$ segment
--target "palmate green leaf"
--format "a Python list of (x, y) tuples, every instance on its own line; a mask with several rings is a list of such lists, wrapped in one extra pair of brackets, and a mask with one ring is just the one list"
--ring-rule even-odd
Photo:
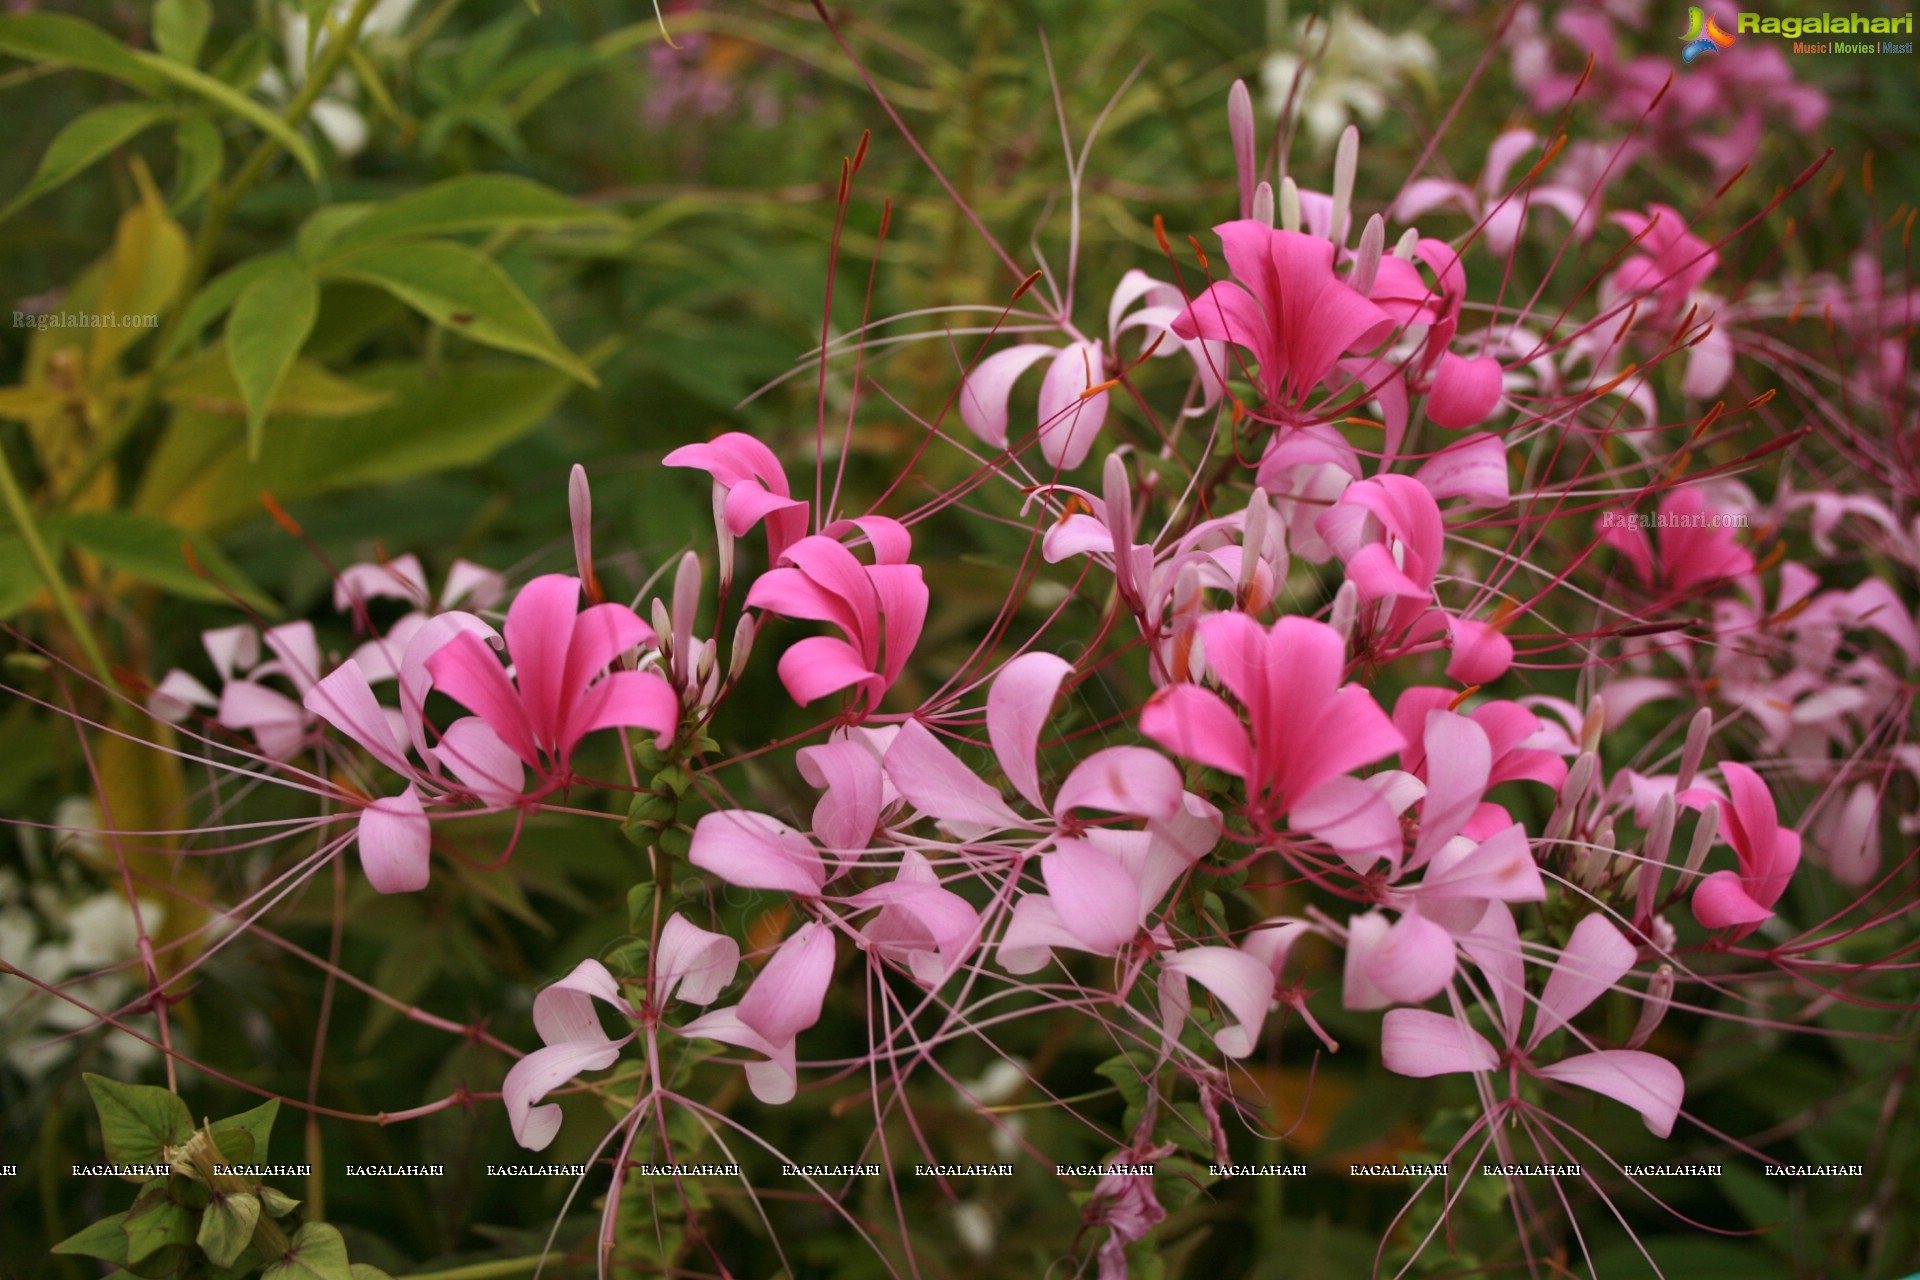
[(467, 246), (443, 240), (369, 246), (328, 260), (323, 268), (327, 276), (361, 282), (382, 288), (435, 323), (489, 346), (542, 360), (588, 386), (599, 386), (593, 371), (558, 340), (542, 314), (493, 259)]
[[(212, 540), (153, 516), (121, 511), (95, 511), (58, 514), (42, 524), (48, 533), (95, 556), (106, 565), (179, 597), (217, 601), (228, 601), (230, 592), (261, 612), (278, 612), (278, 606), (248, 578)], [(192, 572), (183, 549), (188, 545), (201, 566), (227, 589)]]
[(232, 1267), (251, 1241), (262, 1211), (262, 1200), (256, 1195), (244, 1192), (231, 1192), (214, 1196), (202, 1215), (196, 1238), (198, 1246), (217, 1267)]
[(224, 333), (230, 365), (246, 406), (248, 456), (259, 457), (268, 407), (313, 327), (319, 304), (318, 287), (312, 275), (300, 265), (284, 260), (251, 280), (235, 299)]
[(50, 143), (29, 183), (0, 210), (0, 221), (5, 221), (23, 207), (74, 178), (138, 134), (172, 115), (166, 107), (153, 103), (131, 102), (111, 104), (85, 112), (65, 125)]
[(124, 1084), (89, 1072), (82, 1076), (99, 1116), (108, 1161), (121, 1165), (159, 1163), (165, 1148), (184, 1142), (196, 1127), (182, 1099), (162, 1088)]
[(308, 1223), (293, 1236), (291, 1249), (285, 1258), (275, 1261), (263, 1269), (260, 1280), (353, 1280), (344, 1241), (336, 1229), (324, 1223)]
[(588, 208), (538, 182), (507, 174), (473, 174), (446, 180), (373, 207), (349, 226), (335, 228), (324, 250), (330, 258), (375, 243), (508, 228), (555, 229), (575, 226), (616, 227), (624, 224), (624, 218)]
[(196, 1239), (193, 1218), (187, 1209), (175, 1202), (162, 1186), (141, 1195), (127, 1214), (123, 1226), (128, 1242), (126, 1261), (129, 1266), (142, 1263), (163, 1248), (191, 1243)]
[(64, 1240), (52, 1246), (52, 1252), (59, 1254), (94, 1257), (118, 1265), (124, 1265), (128, 1259), (128, 1238), (123, 1225), (130, 1214), (121, 1211), (93, 1223)]
[(187, 66), (196, 66), (211, 24), (211, 8), (208, 0), (157, 0), (153, 10), (153, 32), (155, 44), (162, 54)]

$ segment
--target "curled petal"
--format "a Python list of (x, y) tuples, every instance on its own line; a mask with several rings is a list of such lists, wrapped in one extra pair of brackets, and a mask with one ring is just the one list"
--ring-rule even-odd
[(984, 782), (919, 721), (909, 721), (902, 725), (885, 757), (886, 772), (901, 796), (921, 811), (942, 821), (989, 829), (1022, 825), (1018, 815), (1007, 805), (997, 789)]
[(1014, 385), (1021, 374), (1042, 358), (1057, 353), (1058, 349), (1047, 344), (1022, 344), (995, 353), (981, 360), (967, 376), (960, 392), (960, 409), (963, 422), (982, 441), (998, 449), (1006, 449), (1008, 442), (1009, 399)]
[(1481, 1034), (1455, 1017), (1418, 1009), (1392, 1009), (1383, 1018), (1381, 1051), (1383, 1064), (1390, 1072), (1421, 1079), (1449, 1073), (1490, 1071), (1498, 1065), (1499, 1056), (1492, 1044)]
[(1347, 1009), (1379, 1009), (1395, 1004), (1418, 1004), (1441, 992), (1452, 979), (1455, 965), (1454, 941), (1443, 927), (1411, 911), (1389, 924), (1385, 915), (1376, 911), (1350, 919), (1342, 1002)]
[(1061, 684), (1072, 669), (1072, 663), (1049, 653), (1028, 653), (1009, 661), (995, 680), (987, 698), (987, 729), (996, 757), (1007, 778), (1027, 801), (1039, 810), (1046, 807), (1039, 785), (1037, 755), (1040, 732), (1050, 713)]
[(705, 814), (696, 825), (690, 844), (689, 860), (695, 865), (739, 887), (778, 890), (810, 897), (818, 896), (826, 878), (826, 868), (819, 854), (807, 837), (766, 814), (737, 810), (721, 810)]
[(1587, 1089), (1617, 1100), (1639, 1112), (1650, 1132), (1663, 1139), (1671, 1134), (1684, 1094), (1684, 1080), (1677, 1066), (1653, 1054), (1636, 1050), (1606, 1050), (1580, 1055), (1537, 1069), (1538, 1076)]
[(775, 1044), (791, 1043), (799, 1033), (818, 1022), (833, 969), (835, 952), (833, 931), (823, 925), (808, 921), (783, 943), (753, 982), (737, 1007), (741, 1021)]
[(1174, 754), (1246, 779), (1253, 772), (1251, 743), (1238, 715), (1217, 695), (1193, 685), (1180, 684), (1167, 687), (1154, 694), (1140, 714), (1140, 731)]
[(1084, 393), (1103, 380), (1104, 358), (1100, 342), (1071, 344), (1054, 358), (1042, 383), (1038, 400), (1041, 453), (1049, 464), (1064, 471), (1079, 467), (1090, 451), (1105, 418), (1109, 399), (1106, 390), (1089, 396)]
[(536, 1050), (517, 1062), (509, 1071), (502, 1086), (502, 1095), (515, 1140), (525, 1149), (537, 1151), (547, 1147), (557, 1133), (563, 1116), (559, 1105), (534, 1106), (541, 1098), (583, 1072), (605, 1069), (618, 1059), (619, 1043), (568, 1042)]
[(1485, 684), (1499, 678), (1512, 666), (1514, 655), (1512, 643), (1498, 627), (1490, 623), (1448, 615), (1447, 623), (1452, 639), (1452, 649), (1446, 669), (1447, 676), (1464, 684)]
[(1233, 1018), (1233, 1023), (1215, 1034), (1215, 1042), (1226, 1056), (1239, 1059), (1251, 1053), (1257, 1044), (1267, 1010), (1273, 1002), (1273, 975), (1261, 960), (1233, 947), (1213, 946), (1184, 950), (1164, 959), (1164, 967), (1199, 983), (1215, 996)]
[(733, 979), (740, 959), (739, 945), (732, 937), (695, 926), (677, 911), (666, 922), (661, 931), (656, 959), (657, 1000), (662, 1004), (675, 997), (697, 1005), (709, 1005)]
[(1079, 950), (1085, 946), (1078, 936), (1068, 927), (1049, 897), (1045, 894), (1029, 893), (1016, 900), (996, 953), (997, 962), (1009, 973), (1021, 975), (1037, 972), (1051, 960), (1055, 948)]
[(428, 884), (431, 840), (430, 825), (415, 787), (410, 783), (400, 795), (377, 799), (362, 810), (358, 825), (358, 845), (362, 868), (373, 887), (381, 893), (414, 892)]
[(1426, 403), (1427, 416), (1437, 425), (1447, 429), (1463, 429), (1478, 424), (1494, 411), (1503, 390), (1502, 368), (1494, 357), (1463, 358), (1449, 351), (1442, 355)]
[(1093, 753), (1075, 767), (1058, 790), (1054, 810), (1063, 814), (1075, 808), (1091, 808), (1110, 813), (1161, 820), (1172, 819), (1179, 812), (1184, 792), (1179, 768), (1159, 754), (1143, 747), (1112, 747)]
[(1591, 914), (1579, 920), (1541, 995), (1527, 1047), (1532, 1050), (1560, 1026), (1568, 1022), (1616, 984), (1634, 966), (1636, 949), (1605, 916)]
[(1118, 860), (1081, 841), (1062, 839), (1054, 852), (1041, 857), (1041, 871), (1056, 913), (1084, 950), (1099, 954), (1113, 954), (1135, 937), (1141, 926), (1142, 905), (1140, 889)]
[(1760, 923), (1774, 915), (1772, 909), (1757, 902), (1748, 892), (1740, 876), (1733, 872), (1721, 870), (1708, 874), (1695, 891), (1690, 902), (1696, 919), (1708, 929), (1743, 928)]
[(519, 759), (492, 728), (478, 717), (468, 716), (457, 720), (447, 728), (433, 754), (434, 758), (486, 804), (501, 808), (513, 805), (525, 789), (525, 772)]

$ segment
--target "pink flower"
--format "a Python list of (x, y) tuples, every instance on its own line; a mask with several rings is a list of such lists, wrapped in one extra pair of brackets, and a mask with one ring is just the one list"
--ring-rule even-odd
[(1754, 572), (1754, 557), (1737, 542), (1731, 523), (1720, 510), (1710, 508), (1703, 492), (1697, 486), (1683, 486), (1669, 491), (1659, 503), (1658, 554), (1657, 563), (1653, 543), (1638, 522), (1617, 519), (1602, 531), (1600, 541), (1617, 549), (1645, 583), (1682, 591)]
[(1343, 852), (1399, 850), (1401, 835), (1397, 815), (1374, 788), (1346, 774), (1401, 750), (1406, 742), (1364, 688), (1341, 682), (1346, 644), (1333, 628), (1313, 620), (1288, 615), (1266, 630), (1241, 612), (1209, 614), (1199, 625), (1206, 666), (1247, 712), (1249, 724), (1219, 695), (1192, 683), (1169, 686), (1150, 699), (1141, 716), (1141, 730), (1170, 751), (1245, 779), (1249, 811), (1266, 824), (1289, 814), (1292, 826), (1318, 836)]
[(724, 547), (763, 521), (766, 525), (769, 563), (777, 562), (788, 547), (805, 534), (809, 504), (793, 498), (784, 470), (769, 448), (747, 433), (727, 432), (706, 443), (683, 446), (667, 454), (662, 465), (703, 469), (713, 477), (716, 511)]
[(425, 661), (436, 688), (474, 712), (527, 767), (554, 779), (565, 777), (578, 742), (594, 730), (618, 727), (650, 729), (664, 749), (678, 728), (679, 700), (666, 680), (653, 671), (606, 671), (622, 654), (655, 640), (652, 630), (626, 606), (607, 602), (579, 611), (581, 581), (566, 575), (545, 575), (523, 587), (509, 609), (504, 631), (514, 673), (511, 680), (491, 650), (470, 632), (460, 632)]
[(738, 944), (727, 936), (698, 928), (676, 912), (662, 927), (652, 975), (651, 1009), (637, 1007), (624, 996), (612, 975), (598, 960), (584, 960), (567, 976), (543, 989), (534, 999), (533, 1018), (544, 1047), (529, 1054), (509, 1070), (501, 1090), (515, 1140), (530, 1150), (543, 1150), (557, 1133), (563, 1115), (557, 1105), (536, 1106), (540, 1099), (583, 1072), (602, 1070), (617, 1061), (621, 1047), (634, 1038), (635, 1029), (616, 1039), (606, 1034), (593, 1001), (604, 1002), (635, 1026), (651, 1020), (674, 997), (697, 1005), (709, 1005), (732, 980), (740, 958)]
[(920, 635), (930, 598), (920, 567), (906, 561), (911, 541), (904, 527), (892, 520), (871, 518), (859, 523), (873, 545), (876, 563), (865, 566), (836, 538), (820, 534), (800, 539), (779, 556), (781, 564), (758, 577), (747, 596), (746, 605), (785, 617), (828, 622), (844, 637), (816, 636), (799, 641), (781, 654), (777, 671), (790, 696), (803, 706), (831, 693), (852, 689), (868, 711), (874, 709), (899, 677)]
[(808, 922), (782, 943), (736, 1005), (715, 1010), (678, 1029), (683, 1037), (713, 1040), (764, 1055), (765, 1060), (747, 1063), (746, 1074), (750, 1089), (760, 1101), (776, 1105), (791, 1100), (798, 1088), (795, 1044), (798, 1034), (818, 1022), (834, 967), (834, 941), (832, 931), (823, 924)]
[[(308, 742), (315, 720), (301, 704), (265, 682), (271, 679), (282, 681), (301, 697), (320, 679), (323, 659), (312, 623), (301, 621), (269, 628), (263, 635), (248, 624), (212, 630), (203, 633), (202, 643), (223, 683), (217, 696), (193, 675), (178, 669), (168, 672), (149, 697), (149, 708), (156, 716), (174, 723), (183, 722), (195, 707), (214, 711), (214, 722), (230, 730), (251, 733), (262, 754), (275, 761), (291, 760)], [(261, 661), (262, 641), (272, 657)]]
[(1484, 228), (1481, 233), (1490, 251), (1505, 256), (1518, 240), (1526, 214), (1534, 207), (1544, 206), (1559, 212), (1583, 237), (1591, 231), (1599, 202), (1574, 186), (1538, 183), (1509, 191), (1508, 180), (1513, 164), (1538, 146), (1538, 136), (1526, 129), (1510, 129), (1498, 135), (1488, 149), (1482, 177), (1477, 185), (1426, 178), (1409, 183), (1393, 207), (1395, 220), (1409, 224), (1428, 211), (1451, 203)]
[(1215, 281), (1172, 321), (1172, 331), (1182, 338), (1228, 342), (1249, 351), (1258, 365), (1258, 379), (1270, 405), (1288, 419), (1302, 417), (1307, 400), (1345, 354), (1367, 351), (1383, 342), (1395, 326), (1393, 318), (1377, 304), (1334, 275), (1334, 244), (1319, 236), (1274, 229), (1250, 218), (1215, 227), (1236, 281)]
[[(1491, 986), (1505, 1040), (1504, 1053), (1459, 1017), (1408, 1008), (1390, 1010), (1383, 1020), (1382, 1061), (1390, 1071), (1418, 1078), (1461, 1072), (1485, 1072), (1503, 1069), (1598, 1092), (1638, 1111), (1651, 1133), (1669, 1137), (1685, 1092), (1679, 1069), (1660, 1057), (1640, 1050), (1594, 1050), (1540, 1066), (1533, 1058), (1547, 1039), (1620, 981), (1635, 965), (1636, 949), (1615, 926), (1598, 914), (1582, 918), (1554, 965), (1536, 1007), (1529, 1036), (1520, 1040), (1526, 993), (1521, 944), (1509, 910), (1497, 904), (1463, 945)], [(1506, 1105), (1521, 1105), (1516, 1095)]]
[(1774, 914), (1773, 908), (1787, 887), (1801, 856), (1801, 839), (1797, 832), (1780, 826), (1774, 799), (1765, 784), (1750, 767), (1728, 761), (1720, 766), (1732, 799), (1709, 798), (1720, 807), (1721, 829), (1737, 855), (1739, 872), (1720, 870), (1709, 874), (1696, 889), (1691, 902), (1696, 919), (1709, 929), (1733, 929), (1735, 938), (1745, 936)]

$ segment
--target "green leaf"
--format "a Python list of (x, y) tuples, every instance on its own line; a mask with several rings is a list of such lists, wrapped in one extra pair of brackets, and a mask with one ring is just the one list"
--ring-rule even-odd
[(369, 1264), (361, 1263), (353, 1263), (350, 1267), (351, 1280), (393, 1280), (387, 1273)]
[(241, 426), (206, 414), (177, 411), (145, 474), (137, 508), (198, 529), (221, 529), (262, 514), (257, 495), (265, 488), (283, 503), (348, 488), (395, 481), (435, 471), (478, 463), (529, 431), (552, 411), (571, 386), (563, 376), (547, 368), (496, 361), (472, 364), (436, 378), (409, 362), (359, 369), (357, 384), (393, 395), (388, 407), (345, 420), (291, 417), (274, 422), (274, 447), (252, 463), (237, 446)]
[(203, 196), (218, 176), (224, 164), (224, 147), (218, 127), (207, 116), (197, 114), (188, 117), (177, 126), (174, 137), (177, 155), (171, 208), (178, 211), (189, 207)]
[[(100, 561), (137, 579), (184, 598), (225, 602), (231, 593), (264, 612), (278, 612), (278, 606), (252, 583), (211, 539), (152, 516), (120, 511), (96, 511), (59, 514), (44, 521), (43, 529), (97, 557)], [(228, 590), (192, 572), (182, 546), (189, 547), (201, 566)], [(184, 1106), (174, 1099), (181, 1116), (187, 1115)], [(164, 1090), (154, 1089), (150, 1092), (171, 1098)], [(184, 1131), (193, 1128), (189, 1118)]]
[(114, 1165), (162, 1163), (164, 1149), (185, 1141), (195, 1127), (184, 1101), (163, 1088), (123, 1084), (92, 1073), (82, 1075), (99, 1115), (106, 1154)]
[(157, 78), (142, 66), (136, 55), (118, 39), (93, 24), (71, 16), (52, 13), (31, 13), (0, 16), (0, 52), (37, 63), (65, 66), (101, 73), (153, 93), (160, 87)]
[(268, 1215), (275, 1218), (283, 1217), (298, 1207), (301, 1202), (272, 1187), (262, 1185), (258, 1192), (262, 1206)]
[(153, 33), (156, 46), (162, 54), (187, 66), (196, 65), (211, 23), (211, 11), (209, 0), (157, 0), (153, 12)]
[(64, 184), (138, 134), (172, 114), (162, 105), (138, 102), (109, 104), (86, 112), (66, 124), (51, 141), (28, 185), (0, 210), (1, 222), (44, 194)]
[(493, 259), (476, 250), (450, 241), (375, 245), (326, 262), (324, 269), (329, 275), (379, 286), (432, 321), (484, 344), (542, 360), (588, 386), (599, 386), (591, 369), (561, 344), (540, 312)]
[(95, 1222), (52, 1247), (53, 1253), (94, 1257), (118, 1265), (127, 1263), (129, 1242), (123, 1225), (130, 1214), (124, 1212), (114, 1214)]
[(261, 1162), (265, 1163), (272, 1129), (278, 1114), (280, 1103), (278, 1098), (272, 1098), (250, 1110), (217, 1122), (217, 1131), (244, 1130), (253, 1139), (255, 1152)]
[(309, 144), (278, 115), (222, 80), (157, 54), (134, 49), (132, 55), (142, 67), (247, 121), (275, 140), (292, 155), (310, 179), (317, 182), (321, 175), (319, 164)]
[(475, 174), (445, 180), (383, 204), (336, 235), (328, 251), (335, 254), (385, 241), (422, 238), (511, 227), (549, 229), (583, 225), (594, 226), (622, 225), (623, 218), (588, 208), (540, 183), (507, 174)]
[(0, 619), (9, 618), (27, 606), (45, 586), (28, 554), (25, 543), (17, 534), (0, 532)]
[(262, 1211), (261, 1197), (246, 1192), (232, 1192), (212, 1198), (202, 1216), (196, 1239), (200, 1248), (218, 1268), (232, 1267), (251, 1241)]
[[(365, 387), (337, 376), (309, 358), (295, 359), (268, 406), (269, 419), (290, 415), (314, 417), (353, 417), (381, 407), (393, 401), (392, 393)], [(178, 362), (167, 374), (161, 395), (164, 402), (237, 419), (245, 419), (246, 407), (223, 342)]]
[(286, 1257), (267, 1266), (261, 1273), (261, 1280), (353, 1280), (343, 1239), (334, 1227), (322, 1223), (308, 1223), (293, 1236), (291, 1249)]
[(652, 919), (652, 904), (656, 888), (651, 881), (644, 881), (634, 885), (629, 891), (627, 898), (630, 932), (636, 935), (644, 935), (650, 930)]
[(200, 288), (183, 310), (174, 335), (160, 358), (171, 361), (199, 338), (203, 330), (231, 308), (240, 294), (259, 278), (281, 269), (284, 264), (298, 265), (289, 254), (266, 254), (247, 259), (219, 275)]
[(246, 1130), (234, 1128), (223, 1128), (212, 1131), (212, 1139), (220, 1161), (228, 1165), (249, 1165), (256, 1162), (256, 1144), (252, 1134)]
[(230, 364), (246, 405), (248, 454), (255, 459), (259, 456), (267, 410), (312, 327), (318, 312), (318, 288), (312, 276), (302, 267), (286, 261), (251, 281), (235, 300), (224, 331)]
[(192, 1217), (185, 1208), (175, 1203), (163, 1188), (141, 1194), (126, 1216), (123, 1227), (128, 1243), (126, 1262), (130, 1265), (143, 1262), (165, 1246), (190, 1244), (194, 1239), (194, 1226)]

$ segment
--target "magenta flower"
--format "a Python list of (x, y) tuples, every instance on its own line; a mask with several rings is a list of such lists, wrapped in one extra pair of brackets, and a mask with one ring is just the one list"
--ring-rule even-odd
[(796, 642), (780, 656), (777, 673), (791, 697), (801, 704), (850, 688), (870, 712), (899, 678), (920, 635), (930, 598), (920, 567), (906, 561), (911, 539), (904, 528), (892, 519), (872, 518), (859, 522), (873, 546), (876, 563), (865, 566), (834, 536), (816, 535), (802, 538), (778, 556), (781, 564), (756, 578), (745, 603), (783, 617), (828, 622), (844, 637), (816, 636)]
[(1619, 551), (1643, 582), (1680, 592), (1753, 572), (1753, 555), (1738, 544), (1732, 524), (1723, 511), (1709, 507), (1706, 497), (1698, 486), (1683, 486), (1669, 491), (1659, 503), (1658, 552), (1638, 521), (1619, 517), (1602, 530), (1600, 541)]
[[(1521, 1074), (1580, 1087), (1606, 1096), (1637, 1110), (1650, 1131), (1663, 1138), (1671, 1133), (1685, 1091), (1679, 1070), (1660, 1056), (1638, 1050), (1594, 1050), (1540, 1065), (1534, 1059), (1546, 1039), (1613, 987), (1634, 967), (1637, 949), (1604, 916), (1583, 917), (1554, 965), (1538, 1002), (1527, 1039), (1520, 1039), (1526, 994), (1521, 944), (1509, 910), (1498, 904), (1489, 910), (1476, 932), (1461, 942), (1490, 984), (1505, 1045), (1500, 1049), (1460, 1018), (1419, 1009), (1393, 1009), (1384, 1016), (1381, 1060), (1391, 1072), (1419, 1078), (1454, 1073), (1505, 1070), (1514, 1083)], [(1507, 1108), (1522, 1105), (1512, 1083)]]
[(706, 470), (713, 478), (716, 513), (724, 553), (732, 538), (745, 535), (757, 524), (765, 521), (769, 563), (777, 563), (785, 550), (806, 533), (808, 503), (793, 498), (783, 467), (767, 445), (745, 433), (727, 432), (706, 443), (683, 446), (667, 454), (662, 465)]
[(1374, 349), (1394, 330), (1394, 318), (1374, 302), (1334, 274), (1334, 244), (1322, 237), (1272, 228), (1258, 221), (1245, 219), (1216, 226), (1234, 280), (1212, 283), (1170, 324), (1180, 338), (1226, 342), (1248, 350), (1258, 365), (1258, 381), (1271, 408), (1289, 421), (1304, 417), (1307, 400), (1345, 355)]
[(426, 660), (436, 688), (477, 714), (526, 767), (557, 781), (569, 775), (572, 752), (588, 733), (613, 726), (651, 730), (664, 749), (678, 728), (679, 701), (668, 681), (653, 671), (607, 670), (622, 654), (655, 640), (652, 630), (625, 605), (606, 603), (580, 611), (581, 581), (566, 575), (545, 575), (523, 587), (509, 609), (504, 634), (514, 673), (511, 680), (491, 650), (470, 632), (460, 632)]
[(1800, 860), (1802, 839), (1793, 829), (1780, 827), (1775, 802), (1766, 785), (1750, 767), (1729, 761), (1720, 766), (1731, 795), (1731, 800), (1694, 793), (1696, 803), (1710, 800), (1720, 806), (1720, 828), (1737, 855), (1739, 871), (1718, 870), (1706, 876), (1695, 891), (1691, 902), (1696, 919), (1709, 929), (1733, 929), (1735, 938), (1745, 936), (1774, 914), (1773, 907), (1783, 894)]
[(1247, 724), (1221, 696), (1191, 683), (1162, 688), (1141, 712), (1141, 731), (1171, 751), (1245, 780), (1249, 811), (1265, 824), (1288, 815), (1293, 826), (1325, 839), (1341, 852), (1398, 851), (1401, 835), (1398, 817), (1376, 789), (1346, 774), (1401, 750), (1406, 742), (1364, 688), (1341, 683), (1345, 646), (1340, 634), (1324, 623), (1289, 615), (1265, 630), (1242, 612), (1209, 614), (1199, 625), (1206, 665), (1249, 715)]

